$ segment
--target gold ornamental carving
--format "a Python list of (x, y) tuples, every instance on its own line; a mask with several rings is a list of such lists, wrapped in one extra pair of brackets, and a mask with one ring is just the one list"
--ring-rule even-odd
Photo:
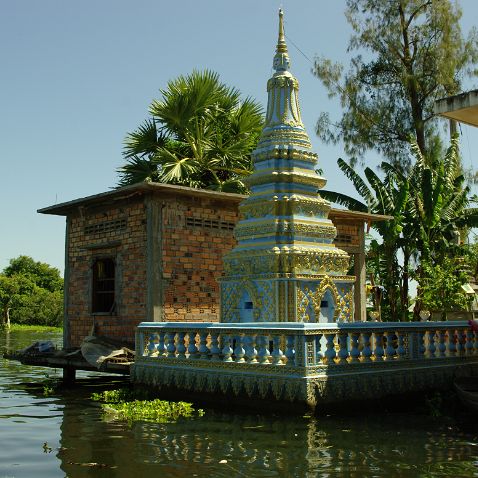
[(334, 316), (334, 321), (349, 321), (353, 315), (353, 290), (351, 289), (344, 295), (340, 294), (335, 283), (330, 276), (325, 275), (316, 289), (313, 290), (306, 286), (303, 289), (298, 286), (297, 293), (297, 316), (299, 321), (309, 321), (308, 308), (312, 307), (314, 313), (315, 321), (320, 317), (322, 299), (328, 290), (331, 294), (335, 305)]

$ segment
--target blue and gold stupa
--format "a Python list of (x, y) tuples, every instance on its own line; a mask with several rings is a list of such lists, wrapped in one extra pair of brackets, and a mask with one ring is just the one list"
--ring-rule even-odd
[(332, 244), (337, 230), (327, 216), (332, 206), (316, 192), (327, 183), (315, 170), (319, 156), (311, 150), (311, 143), (302, 123), (298, 95), (298, 80), (289, 72), (290, 62), (284, 32), (283, 13), (279, 10), (279, 37), (273, 64), (275, 72), (267, 82), (268, 100), (265, 124), (257, 148), (253, 151), (254, 173), (247, 179), (252, 194), (240, 204), (241, 219), (234, 230), (238, 245), (224, 257), (225, 276), (221, 280), (221, 322), (325, 322), (348, 321), (353, 317), (353, 285), (355, 277), (346, 275), (349, 267), (349, 255)]

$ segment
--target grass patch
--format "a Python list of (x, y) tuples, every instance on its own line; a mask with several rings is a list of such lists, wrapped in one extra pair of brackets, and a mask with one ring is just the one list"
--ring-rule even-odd
[(173, 402), (157, 399), (152, 399), (147, 396), (151, 395), (145, 391), (137, 391), (126, 388), (95, 393), (91, 397), (93, 400), (103, 402), (101, 406), (105, 415), (113, 416), (113, 418), (130, 422), (139, 421), (147, 421), (161, 423), (174, 422), (181, 418), (191, 418), (203, 416), (205, 412), (201, 409), (195, 409), (191, 403), (183, 402)]
[(19, 331), (40, 332), (38, 333), (47, 332), (62, 332), (63, 329), (60, 327), (45, 326), (37, 325), (14, 324), (11, 324), (10, 331)]

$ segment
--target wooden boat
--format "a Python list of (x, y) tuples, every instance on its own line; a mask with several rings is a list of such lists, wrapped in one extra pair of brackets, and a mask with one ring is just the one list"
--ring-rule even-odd
[(478, 411), (478, 377), (471, 377), (465, 378), (457, 379), (454, 384), (456, 390), (459, 397), (463, 404), (474, 411)]

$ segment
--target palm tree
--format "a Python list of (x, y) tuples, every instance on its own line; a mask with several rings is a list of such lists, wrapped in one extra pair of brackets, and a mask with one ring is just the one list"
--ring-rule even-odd
[(177, 77), (169, 82), (166, 89), (161, 90), (162, 100), (153, 100), (149, 110), (152, 117), (144, 122), (137, 130), (127, 135), (125, 141), (124, 156), (127, 163), (118, 170), (120, 177), (118, 185), (122, 186), (142, 181), (162, 182), (230, 192), (246, 192), (242, 179), (252, 172), (251, 152), (257, 143), (263, 124), (262, 107), (249, 97), (242, 101), (239, 91), (220, 82), (217, 74), (207, 70), (203, 72), (194, 71), (191, 75)]

